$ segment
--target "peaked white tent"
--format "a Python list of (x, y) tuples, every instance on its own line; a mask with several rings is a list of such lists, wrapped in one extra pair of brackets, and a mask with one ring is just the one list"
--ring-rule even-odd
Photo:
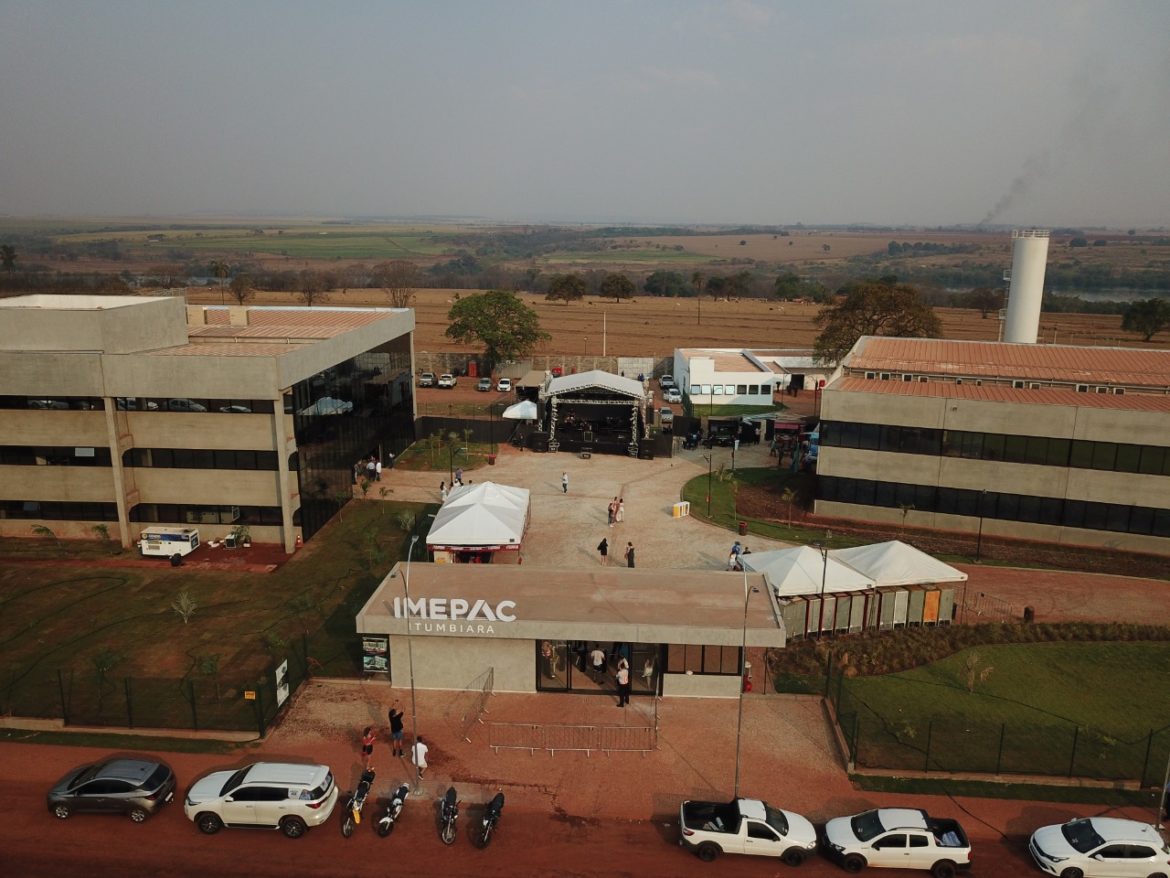
[(536, 403), (530, 400), (523, 400), (510, 406), (503, 411), (501, 417), (505, 419), (516, 420), (535, 420), (538, 416), (538, 408)]
[(795, 548), (743, 555), (741, 561), (747, 570), (764, 574), (777, 596), (814, 595), (821, 593), (823, 580), (825, 594), (864, 590), (875, 586), (872, 579), (837, 558), (837, 552), (830, 551), (826, 562), (819, 550), (808, 546), (800, 546)]
[(876, 544), (832, 551), (829, 557), (838, 559), (858, 571), (874, 580), (877, 586), (890, 586), (967, 581), (966, 574), (901, 541), (889, 541)]
[(484, 553), (509, 552), (518, 555), (528, 521), (530, 492), (526, 489), (487, 482), (455, 487), (440, 509), (427, 536), (427, 545), (437, 563), (464, 560), (483, 560)]
[(596, 369), (554, 378), (549, 383), (545, 392), (546, 397), (585, 390), (596, 389), (619, 393), (639, 400), (644, 399), (645, 393), (642, 382)]

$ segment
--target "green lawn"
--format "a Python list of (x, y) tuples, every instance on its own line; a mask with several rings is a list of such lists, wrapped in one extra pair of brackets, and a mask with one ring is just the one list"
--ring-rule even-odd
[[(1170, 671), (1170, 644), (1163, 642), (1062, 642), (1058, 643), (991, 645), (965, 650), (943, 660), (905, 672), (844, 680), (840, 685), (839, 717), (845, 734), (853, 743), (858, 765), (891, 769), (1032, 773), (1150, 781), (1164, 768), (1170, 746), (1170, 704), (1164, 696)], [(966, 685), (972, 668), (976, 679), (973, 692)]]
[[(60, 716), (62, 699), (69, 705), (73, 720), (127, 724), (127, 700), (135, 725), (190, 725), (193, 695), (198, 723), (208, 727), (245, 728), (254, 720), (253, 706), (241, 696), (276, 662), (288, 657), (300, 676), (308, 664), (321, 673), (354, 674), (359, 664), (353, 617), (397, 558), (403, 557), (408, 534), (402, 530), (399, 512), (413, 513), (421, 523), (433, 505), (358, 501), (350, 504), (299, 554), (272, 574), (204, 572), (182, 567), (35, 566), (15, 559), (49, 553), (63, 559), (75, 557), (70, 543), (6, 540), (0, 556), (0, 711), (33, 716)], [(172, 607), (184, 591), (196, 607), (186, 624)], [(93, 558), (109, 549), (81, 542), (76, 557)], [(14, 550), (32, 544), (37, 552)]]

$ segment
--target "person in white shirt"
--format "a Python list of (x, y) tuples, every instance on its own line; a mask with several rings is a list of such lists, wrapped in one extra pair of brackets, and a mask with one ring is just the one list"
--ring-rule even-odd
[(422, 736), (418, 736), (412, 747), (412, 763), (418, 767), (418, 772), (420, 779), (428, 766), (427, 760), (427, 756), (429, 749)]
[(631, 688), (628, 662), (624, 658), (619, 661), (618, 670), (616, 675), (618, 695), (617, 707), (623, 707), (628, 706)]

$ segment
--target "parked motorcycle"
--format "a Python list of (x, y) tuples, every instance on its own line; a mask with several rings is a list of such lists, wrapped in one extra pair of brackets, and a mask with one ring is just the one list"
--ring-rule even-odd
[(474, 837), (475, 846), (482, 849), (487, 847), (501, 815), (505, 798), (503, 792), (496, 794), (486, 808), (481, 820), (479, 830)]
[(376, 833), (381, 837), (387, 837), (393, 830), (396, 822), (401, 813), (405, 801), (409, 793), (409, 784), (401, 784), (394, 793), (389, 802), (385, 813), (375, 824)]
[(440, 837), (444, 844), (450, 845), (456, 841), (456, 823), (458, 815), (458, 805), (455, 787), (449, 787), (441, 804), (440, 817)]
[(352, 834), (356, 825), (360, 823), (361, 813), (375, 778), (375, 772), (372, 768), (363, 771), (356, 790), (347, 800), (342, 812), (341, 829), (343, 837), (349, 838)]

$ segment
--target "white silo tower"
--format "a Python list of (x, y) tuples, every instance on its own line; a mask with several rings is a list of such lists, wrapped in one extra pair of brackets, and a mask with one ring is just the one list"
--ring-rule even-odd
[(1049, 230), (1022, 229), (1012, 231), (1013, 245), (1013, 256), (1002, 341), (1012, 343), (1033, 344), (1037, 341), (1047, 254), (1049, 245)]

